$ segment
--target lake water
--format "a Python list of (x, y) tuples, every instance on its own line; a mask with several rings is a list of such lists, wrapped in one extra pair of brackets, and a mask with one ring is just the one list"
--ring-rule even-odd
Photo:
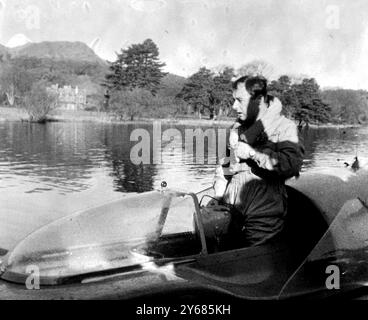
[[(164, 145), (162, 149), (162, 164), (134, 165), (130, 160), (131, 149), (138, 142), (130, 142), (131, 133), (137, 129), (145, 129), (152, 136), (152, 125), (120, 125), (89, 123), (51, 123), (43, 125), (14, 122), (0, 122), (0, 247), (9, 249), (27, 235), (42, 226), (64, 216), (120, 198), (129, 193), (139, 193), (159, 189), (162, 181), (166, 181), (170, 188), (197, 192), (211, 186), (215, 167), (216, 153), (209, 150), (209, 159), (205, 163), (196, 164), (193, 158), (193, 153), (187, 151), (179, 138), (168, 147)], [(351, 163), (357, 153), (362, 163), (368, 163), (368, 128), (355, 128), (353, 129), (309, 129), (302, 132), (306, 153), (303, 172), (328, 167), (344, 168), (344, 161)], [(176, 129), (177, 135), (184, 137), (184, 129), (195, 129), (194, 127), (168, 126), (163, 125), (161, 130)], [(150, 150), (151, 156), (156, 150), (151, 146)]]

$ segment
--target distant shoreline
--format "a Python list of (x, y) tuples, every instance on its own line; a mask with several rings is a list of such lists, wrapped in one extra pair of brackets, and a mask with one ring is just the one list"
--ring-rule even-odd
[[(48, 117), (49, 122), (90, 122), (110, 124), (149, 124), (155, 122), (159, 122), (170, 125), (205, 126), (203, 127), (220, 126), (230, 126), (234, 123), (235, 119), (230, 118), (215, 120), (188, 118), (162, 118), (164, 119), (156, 118), (138, 118), (135, 120), (119, 120), (111, 114), (104, 112), (57, 110), (51, 113)], [(0, 122), (8, 121), (17, 122), (28, 122), (28, 115), (26, 111), (22, 109), (4, 107), (0, 107)], [(344, 124), (324, 124), (318, 125), (310, 123), (309, 128), (358, 128), (362, 125)]]

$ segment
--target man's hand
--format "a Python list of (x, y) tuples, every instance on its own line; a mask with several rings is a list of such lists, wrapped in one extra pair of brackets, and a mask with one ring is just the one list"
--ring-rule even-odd
[(234, 149), (238, 146), (239, 140), (239, 136), (238, 129), (232, 129), (230, 132), (229, 142), (230, 148)]
[(239, 146), (235, 149), (234, 148), (235, 156), (237, 157), (244, 160), (253, 159), (256, 153), (254, 149), (249, 145), (245, 143), (241, 142), (237, 145)]
[(228, 183), (224, 176), (224, 171), (221, 165), (219, 165), (216, 169), (213, 187), (215, 192), (215, 198), (220, 199), (222, 199), (225, 193), (227, 186)]

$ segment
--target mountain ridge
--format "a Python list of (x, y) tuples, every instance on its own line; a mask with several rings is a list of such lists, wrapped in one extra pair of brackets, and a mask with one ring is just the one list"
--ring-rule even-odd
[(4, 54), (6, 53), (11, 57), (33, 57), (41, 59), (68, 60), (85, 61), (107, 66), (109, 64), (97, 55), (87, 44), (79, 41), (74, 42), (66, 41), (45, 41), (36, 43), (31, 42), (21, 46), (10, 48), (0, 44), (0, 54)]
[[(102, 90), (101, 83), (103, 83), (105, 75), (109, 73), (109, 63), (101, 58), (86, 44), (82, 42), (72, 42), (64, 41), (58, 42), (46, 41), (37, 43), (27, 43), (17, 47), (11, 48), (0, 44), (0, 62), (6, 63), (13, 58), (20, 58), (18, 59), (26, 58), (40, 60), (35, 62), (26, 63), (28, 69), (30, 68), (38, 74), (55, 72), (69, 85), (76, 86), (87, 90), (88, 94), (101, 94)], [(169, 73), (162, 79), (160, 93), (166, 96), (175, 97), (181, 90), (186, 80), (186, 78), (173, 74)], [(62, 81), (56, 77), (58, 82), (62, 83)]]

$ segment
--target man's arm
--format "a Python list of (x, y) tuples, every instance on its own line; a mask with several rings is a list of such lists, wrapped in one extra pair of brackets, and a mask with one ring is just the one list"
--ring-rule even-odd
[(252, 160), (257, 165), (255, 166), (251, 164), (252, 169), (255, 174), (261, 176), (265, 175), (271, 178), (273, 177), (278, 178), (285, 180), (289, 179), (293, 177), (298, 177), (300, 173), (302, 167), (303, 161), (303, 154), (304, 152), (302, 147), (291, 142), (285, 141), (277, 144), (278, 151), (272, 151), (265, 153), (257, 152)]
[(247, 144), (240, 142), (235, 154), (241, 159), (248, 160), (247, 162), (252, 168), (255, 174), (265, 178), (277, 178), (286, 180), (299, 175), (303, 162), (304, 149), (299, 142), (298, 134), (296, 126), (289, 126), (283, 136), (283, 141), (278, 142), (271, 148), (267, 148), (261, 151), (254, 149)]

